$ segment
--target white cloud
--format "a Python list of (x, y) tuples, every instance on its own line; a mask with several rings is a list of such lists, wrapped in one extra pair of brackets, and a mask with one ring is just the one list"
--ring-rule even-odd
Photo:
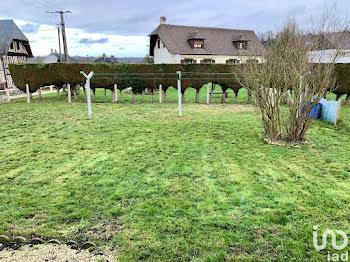
[[(66, 28), (69, 55), (78, 55), (83, 56), (87, 55), (92, 56), (98, 56), (105, 52), (108, 55), (113, 55), (119, 57), (131, 56), (144, 57), (148, 52), (148, 37), (144, 36), (124, 36), (104, 34), (90, 33), (84, 32), (83, 30), (71, 28)], [(51, 48), (58, 51), (58, 32), (53, 26), (41, 24), (37, 29), (29, 30), (22, 29), (30, 42), (33, 53), (36, 56), (49, 55)], [(21, 20), (14, 20), (19, 27), (22, 27), (28, 24), (28, 22)], [(89, 39), (85, 45), (80, 42), (85, 39)], [(107, 42), (98, 43), (102, 39), (108, 39)], [(63, 50), (62, 39), (61, 41), (62, 48)]]

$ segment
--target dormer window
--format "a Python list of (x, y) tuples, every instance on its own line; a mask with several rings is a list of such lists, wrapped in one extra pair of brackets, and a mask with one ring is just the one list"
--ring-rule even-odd
[(200, 48), (200, 49), (204, 47), (204, 40), (194, 40), (193, 44), (193, 48)]
[(234, 45), (235, 45), (237, 49), (247, 49), (248, 45), (248, 41), (234, 41)]
[(195, 32), (190, 32), (188, 37), (188, 41), (190, 45), (193, 49), (204, 49), (204, 42), (205, 38), (203, 34), (197, 31), (193, 31)]
[(161, 40), (157, 40), (157, 46), (159, 50), (161, 46)]

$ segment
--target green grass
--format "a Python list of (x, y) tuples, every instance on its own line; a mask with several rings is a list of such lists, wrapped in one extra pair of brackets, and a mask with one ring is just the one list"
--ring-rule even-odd
[[(246, 92), (242, 90), (239, 97), (240, 104), (234, 106), (232, 93), (226, 105), (184, 103), (182, 119), (177, 116), (176, 92), (173, 88), (167, 96), (169, 104), (93, 103), (93, 117), (88, 119), (86, 104), (81, 102), (69, 104), (64, 101), (57, 101), (54, 94), (46, 96), (40, 104), (36, 98), (29, 106), (24, 99), (0, 105), (1, 162), (0, 183), (0, 234), (33, 235), (49, 238), (84, 240), (89, 239), (97, 242), (99, 246), (113, 245), (120, 261), (146, 260), (155, 261), (326, 261), (327, 251), (317, 252), (312, 245), (312, 226), (318, 224), (322, 230), (329, 228), (343, 230), (349, 234), (350, 168), (349, 154), (350, 150), (350, 106), (342, 106), (340, 128), (317, 120), (307, 135), (314, 144), (297, 148), (265, 145), (258, 135), (262, 130), (259, 118), (252, 106), (245, 104)], [(194, 102), (195, 90), (188, 90), (185, 98)], [(201, 101), (205, 102), (205, 91), (201, 92)], [(98, 91), (98, 100), (102, 99), (103, 93)], [(220, 95), (214, 101), (220, 101)]]

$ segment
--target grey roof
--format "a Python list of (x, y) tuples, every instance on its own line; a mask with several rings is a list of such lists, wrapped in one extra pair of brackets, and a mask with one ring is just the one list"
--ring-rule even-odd
[(13, 20), (0, 20), (0, 57), (7, 54), (9, 48), (13, 40), (19, 40), (23, 41), (29, 57), (32, 57), (32, 53), (30, 48), (28, 39), (26, 37), (14, 22)]
[[(49, 54), (51, 55), (55, 55), (59, 60), (62, 56), (63, 61), (65, 58), (65, 57), (63, 53), (62, 54), (54, 52), (54, 53)], [(77, 62), (75, 59), (68, 55), (68, 62)]]
[(350, 49), (350, 32), (348, 31), (343, 31), (345, 32), (340, 32), (324, 33), (323, 35), (325, 38), (334, 48), (339, 49)]
[[(150, 33), (150, 55), (153, 56), (153, 50), (156, 44), (156, 41), (158, 37), (160, 38), (171, 54), (190, 54), (192, 55), (196, 54), (229, 55), (265, 55), (265, 50), (263, 46), (253, 30), (241, 30), (220, 28), (185, 26), (178, 25), (160, 24), (154, 31)], [(194, 49), (189, 45), (188, 39), (193, 36), (205, 39), (203, 49)], [(238, 49), (232, 42), (237, 41), (250, 41), (246, 50)]]

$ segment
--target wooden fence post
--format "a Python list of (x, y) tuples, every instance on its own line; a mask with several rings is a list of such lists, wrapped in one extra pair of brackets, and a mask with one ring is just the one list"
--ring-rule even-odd
[(10, 91), (11, 90), (7, 89), (6, 90), (7, 101), (10, 101)]
[(135, 94), (132, 90), (132, 98), (131, 103), (134, 103), (135, 101)]
[(166, 90), (167, 92), (166, 88), (163, 92), (163, 102), (166, 103)]
[(145, 101), (145, 90), (142, 90), (142, 103), (146, 102)]
[(71, 88), (70, 84), (67, 84), (67, 89), (68, 99), (68, 103), (71, 103)]
[(210, 104), (212, 101), (213, 95), (215, 87), (215, 84), (213, 83), (211, 83), (211, 91), (209, 101)]
[(207, 84), (207, 99), (206, 103), (209, 104), (210, 100), (209, 86), (209, 84)]
[(107, 92), (105, 87), (104, 89), (104, 102), (106, 102), (107, 95), (106, 91)]
[(159, 87), (159, 103), (162, 103), (162, 91), (163, 93), (162, 88), (162, 84), (160, 84)]
[(27, 103), (31, 103), (31, 99), (29, 86), (30, 85), (26, 84), (26, 89), (27, 99)]
[(41, 86), (38, 90), (38, 93), (39, 101), (42, 101), (42, 90)]
[(124, 102), (123, 95), (122, 91), (124, 91), (122, 89), (120, 90), (121, 102)]
[(115, 102), (118, 102), (118, 98), (117, 91), (118, 91), (117, 84), (114, 84), (115, 98), (114, 97)]

